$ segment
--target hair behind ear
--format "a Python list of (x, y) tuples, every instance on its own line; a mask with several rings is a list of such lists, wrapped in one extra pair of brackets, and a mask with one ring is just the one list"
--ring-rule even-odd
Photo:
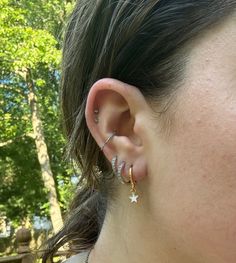
[[(67, 242), (69, 246), (69, 253), (73, 254), (79, 251), (87, 250), (88, 248), (93, 246), (97, 239), (99, 235), (105, 216), (107, 204), (107, 198), (103, 196), (101, 192), (97, 191), (93, 191), (89, 188), (82, 188), (77, 191), (76, 196), (72, 203), (70, 208), (71, 212), (65, 222), (65, 227), (52, 238), (48, 240), (47, 246), (44, 249), (43, 262), (46, 262), (49, 257), (53, 263), (53, 254), (62, 246)], [(78, 207), (78, 203), (80, 204)]]

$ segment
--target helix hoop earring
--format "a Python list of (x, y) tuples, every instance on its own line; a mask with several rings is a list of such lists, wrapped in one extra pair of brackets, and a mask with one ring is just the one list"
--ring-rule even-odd
[(130, 192), (132, 193), (129, 197), (129, 198), (131, 201), (132, 204), (134, 202), (137, 203), (137, 198), (139, 197), (136, 193), (135, 182), (133, 178), (133, 166), (131, 165), (129, 169), (129, 175), (131, 184), (131, 188)]
[(102, 152), (104, 148), (107, 143), (115, 136), (116, 132), (115, 130), (112, 134), (112, 135), (109, 136), (101, 147), (102, 148), (100, 148)]

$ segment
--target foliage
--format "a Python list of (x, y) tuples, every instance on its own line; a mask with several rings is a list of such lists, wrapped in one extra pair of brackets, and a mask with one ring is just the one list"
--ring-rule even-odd
[(38, 215), (42, 215), (46, 212), (43, 208), (43, 205), (47, 200), (40, 173), (39, 166), (36, 156), (35, 150), (32, 146), (33, 142), (31, 138), (26, 137), (16, 141), (1, 149), (1, 154), (0, 165), (1, 169), (7, 173), (0, 173), (0, 179), (1, 183), (0, 192), (0, 204), (5, 204), (3, 208), (8, 217), (13, 219), (13, 223), (23, 219), (30, 212)]
[(34, 84), (43, 123), (46, 140), (49, 152), (52, 169), (57, 183), (61, 206), (65, 211), (71, 191), (75, 187), (70, 180), (71, 175), (68, 165), (63, 161), (64, 145), (58, 104), (60, 75), (59, 73), (61, 56), (61, 44), (62, 30), (68, 13), (72, 8), (74, 1), (52, 0), (0, 0), (0, 127), (0, 214), (5, 214), (10, 219), (18, 223), (25, 217), (31, 217), (35, 215), (48, 215), (48, 208), (45, 190), (41, 179), (40, 170), (36, 155), (34, 141), (32, 137), (32, 128), (30, 111), (28, 103), (28, 88), (25, 76), (27, 70), (31, 72), (31, 80)]

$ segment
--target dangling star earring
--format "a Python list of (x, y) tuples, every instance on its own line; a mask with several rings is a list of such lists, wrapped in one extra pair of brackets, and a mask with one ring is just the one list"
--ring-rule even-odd
[(136, 194), (135, 183), (135, 182), (133, 178), (133, 166), (131, 165), (129, 169), (129, 175), (131, 184), (131, 188), (130, 192), (132, 193), (129, 197), (129, 198), (131, 201), (132, 204), (134, 202), (137, 203), (137, 198), (140, 197)]

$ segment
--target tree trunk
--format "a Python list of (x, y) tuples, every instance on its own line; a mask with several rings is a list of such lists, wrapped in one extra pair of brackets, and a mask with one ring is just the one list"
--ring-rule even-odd
[(37, 98), (35, 93), (33, 81), (32, 81), (29, 70), (28, 70), (26, 74), (26, 80), (28, 87), (29, 91), (28, 98), (31, 111), (33, 129), (36, 147), (37, 154), (41, 169), (43, 182), (48, 192), (48, 196), (50, 207), (50, 216), (54, 232), (58, 232), (62, 226), (63, 222), (60, 208), (57, 196), (56, 188), (54, 179), (50, 164), (48, 152), (43, 131), (43, 127), (38, 108), (37, 103)]

